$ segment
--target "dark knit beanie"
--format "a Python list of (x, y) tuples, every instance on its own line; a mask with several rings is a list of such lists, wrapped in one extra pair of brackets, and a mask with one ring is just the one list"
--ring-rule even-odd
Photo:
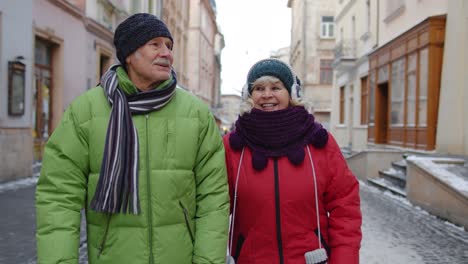
[(291, 89), (295, 82), (295, 78), (296, 78), (289, 65), (277, 59), (266, 59), (258, 62), (253, 65), (249, 71), (247, 76), (248, 90), (249, 94), (251, 94), (252, 88), (253, 83), (259, 78), (265, 76), (272, 76), (278, 78), (284, 85), (291, 95)]
[(125, 59), (139, 48), (154, 38), (159, 37), (166, 37), (173, 41), (172, 35), (171, 34), (165, 23), (152, 14), (142, 13), (138, 13), (129, 17), (118, 25), (114, 35), (114, 43), (116, 50), (117, 57), (121, 64), (125, 65)]

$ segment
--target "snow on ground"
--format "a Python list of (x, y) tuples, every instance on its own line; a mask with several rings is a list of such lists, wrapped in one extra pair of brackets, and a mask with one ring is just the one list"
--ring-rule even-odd
[[(380, 216), (366, 213), (365, 208), (361, 208), (364, 209), (363, 215), (362, 232), (363, 237), (361, 243), (360, 258), (360, 262), (368, 264), (413, 263), (423, 263), (422, 257), (409, 247), (401, 245), (401, 240), (395, 236), (395, 233), (388, 230), (384, 231), (379, 223), (379, 217)], [(360, 189), (365, 188), (366, 191), (380, 195), (383, 194), (411, 208), (412, 206), (407, 199), (394, 195), (387, 191), (383, 192), (380, 190), (367, 185), (364, 182), (360, 181)]]
[(33, 175), (32, 177), (24, 178), (12, 181), (0, 183), (0, 193), (5, 192), (11, 190), (16, 190), (34, 185), (36, 184), (40, 173), (40, 171), (42, 164), (41, 162), (35, 162), (32, 166)]
[[(468, 243), (468, 240), (462, 240), (467, 236), (462, 236), (454, 238), (452, 233), (461, 234), (466, 231), (461, 227), (440, 219), (417, 206), (412, 205), (406, 198), (396, 195), (388, 191), (384, 191), (360, 181), (361, 196), (361, 209), (363, 214), (362, 231), (363, 238), (361, 243), (360, 258), (360, 263), (371, 264), (382, 264), (403, 263), (420, 264), (425, 263), (467, 263), (449, 261), (446, 259), (459, 259), (463, 257), (454, 257), (448, 252), (441, 248), (440, 244), (449, 243), (449, 247), (455, 243)], [(449, 257), (445, 256), (436, 256), (433, 262), (427, 262), (431, 259), (433, 250), (438, 254), (442, 252), (448, 253)], [(458, 246), (456, 252), (460, 251)], [(441, 237), (443, 241), (438, 241)], [(435, 236), (433, 240), (430, 239)]]
[(34, 176), (35, 177), (31, 177), (13, 181), (0, 184), (0, 193), (1, 193), (12, 190), (16, 190), (34, 185), (37, 183), (38, 177)]
[(452, 158), (430, 157), (410, 156), (406, 159), (413, 162), (420, 167), (430, 173), (449, 186), (458, 191), (462, 193), (466, 196), (468, 196), (468, 179), (467, 175), (460, 175), (452, 172), (449, 168), (456, 166), (462, 166), (466, 162), (462, 159)]
[(364, 182), (360, 180), (359, 179), (360, 187), (361, 188), (366, 188), (370, 191), (374, 193), (379, 193), (384, 195), (396, 201), (415, 212), (419, 214), (426, 215), (433, 219), (435, 221), (442, 221), (447, 225), (457, 229), (465, 232), (464, 228), (460, 226), (454, 224), (445, 220), (442, 220), (436, 216), (429, 213), (427, 211), (416, 205), (414, 205), (406, 198), (399, 195), (397, 195), (389, 191), (383, 191), (379, 189), (372, 186), (370, 186)]

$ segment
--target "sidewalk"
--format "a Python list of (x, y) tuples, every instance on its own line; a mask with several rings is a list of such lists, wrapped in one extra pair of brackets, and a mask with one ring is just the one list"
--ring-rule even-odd
[[(0, 264), (36, 264), (36, 242), (35, 237), (36, 227), (34, 198), (37, 180), (37, 176), (0, 184), (0, 209), (3, 213), (0, 219)], [(81, 229), (82, 227), (80, 246), (80, 264), (87, 263), (86, 258), (85, 223), (86, 222), (82, 221)]]
[(3, 184), (0, 189), (0, 211), (4, 212), (0, 218), (0, 263), (8, 264), (13, 263), (21, 264), (26, 263), (35, 263), (36, 256), (35, 233), (35, 209), (34, 204), (35, 180), (28, 180), (29, 187), (22, 180), (20, 185), (17, 182), (9, 184)]

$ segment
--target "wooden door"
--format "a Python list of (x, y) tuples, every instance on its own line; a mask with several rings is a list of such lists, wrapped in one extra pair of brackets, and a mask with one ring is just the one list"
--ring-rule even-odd
[(376, 112), (375, 121), (376, 137), (375, 142), (384, 144), (388, 142), (388, 121), (389, 107), (388, 100), (389, 102), (388, 93), (388, 82), (378, 84), (376, 94)]

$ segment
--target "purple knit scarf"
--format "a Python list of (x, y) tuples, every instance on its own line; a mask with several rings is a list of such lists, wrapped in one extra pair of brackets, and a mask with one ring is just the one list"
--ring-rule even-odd
[(265, 168), (269, 157), (276, 157), (287, 156), (291, 163), (295, 165), (300, 165), (303, 161), (305, 156), (304, 147), (309, 144), (311, 144), (318, 149), (324, 147), (328, 140), (328, 133), (319, 123), (314, 121), (314, 116), (308, 112), (303, 106), (295, 106), (281, 110), (269, 112), (256, 109), (252, 109), (250, 113), (246, 113), (239, 117), (236, 123), (236, 128), (229, 138), (230, 145), (234, 150), (239, 151), (246, 145), (252, 150), (252, 164), (255, 170), (261, 170)]

